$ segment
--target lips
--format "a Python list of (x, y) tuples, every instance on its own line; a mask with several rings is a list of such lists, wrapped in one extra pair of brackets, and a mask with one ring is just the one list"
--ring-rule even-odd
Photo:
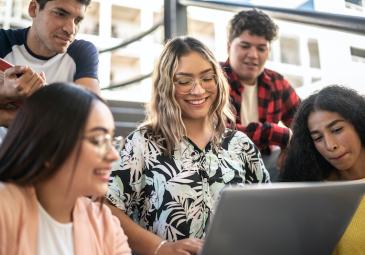
[(337, 156), (331, 157), (330, 156), (330, 160), (338, 160), (344, 157), (347, 153), (344, 153)]
[(94, 170), (94, 175), (95, 175), (102, 180), (102, 181), (107, 182), (109, 181), (109, 177), (111, 172), (111, 169), (109, 168), (105, 169), (105, 168), (101, 169), (98, 169)]
[(189, 104), (196, 105), (200, 105), (204, 103), (207, 99), (208, 98), (203, 98), (201, 99), (187, 100), (186, 100)]
[(55, 37), (60, 40), (65, 42), (66, 43), (70, 43), (72, 40), (72, 38), (58, 35), (55, 36)]
[(259, 65), (257, 63), (249, 62), (243, 62), (243, 64), (246, 68), (251, 69), (257, 69)]

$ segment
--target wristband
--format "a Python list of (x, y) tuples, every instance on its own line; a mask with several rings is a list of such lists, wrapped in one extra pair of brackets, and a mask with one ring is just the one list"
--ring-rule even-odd
[(166, 240), (164, 240), (160, 242), (156, 248), (153, 254), (156, 255), (158, 254), (158, 252), (163, 245), (169, 241)]

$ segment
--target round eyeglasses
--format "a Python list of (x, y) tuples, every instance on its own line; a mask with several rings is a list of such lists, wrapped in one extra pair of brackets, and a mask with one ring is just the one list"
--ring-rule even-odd
[(196, 78), (189, 76), (182, 76), (176, 77), (174, 82), (177, 92), (181, 94), (190, 94), (195, 87), (196, 87), (197, 83), (205, 90), (209, 90), (215, 88), (216, 84), (216, 74), (212, 73), (208, 73), (198, 78)]
[(110, 151), (113, 147), (118, 151), (121, 149), (124, 144), (124, 140), (122, 136), (113, 137), (109, 134), (103, 134), (101, 135), (92, 136), (84, 137), (84, 138), (92, 144), (96, 146), (101, 157), (105, 158)]

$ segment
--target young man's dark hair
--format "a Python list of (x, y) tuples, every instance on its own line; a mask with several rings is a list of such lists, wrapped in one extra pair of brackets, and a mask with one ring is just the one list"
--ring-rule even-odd
[(247, 11), (242, 11), (236, 14), (230, 22), (229, 27), (228, 41), (230, 42), (235, 38), (239, 36), (247, 29), (252, 35), (263, 36), (266, 40), (270, 42), (276, 38), (277, 34), (278, 27), (268, 15), (261, 11), (255, 9)]
[[(54, 0), (36, 0), (36, 1), (39, 5), (40, 6), (40, 10), (42, 10), (45, 6), (47, 2), (52, 1)], [(79, 1), (79, 3), (84, 5), (87, 6), (90, 4), (91, 0), (77, 0), (78, 3)]]

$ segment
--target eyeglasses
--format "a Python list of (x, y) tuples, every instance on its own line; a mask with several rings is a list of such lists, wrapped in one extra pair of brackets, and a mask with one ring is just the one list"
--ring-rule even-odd
[(203, 89), (208, 90), (214, 88), (216, 85), (216, 74), (212, 73), (209, 73), (202, 76), (203, 77), (196, 78), (187, 76), (181, 77), (176, 78), (174, 82), (177, 92), (181, 94), (189, 94), (194, 89), (197, 84), (197, 80)]
[(113, 147), (117, 150), (120, 150), (124, 143), (124, 140), (122, 136), (113, 137), (109, 134), (105, 134), (101, 135), (87, 137), (83, 137), (92, 144), (96, 146), (101, 157), (106, 157), (106, 156), (110, 151)]

